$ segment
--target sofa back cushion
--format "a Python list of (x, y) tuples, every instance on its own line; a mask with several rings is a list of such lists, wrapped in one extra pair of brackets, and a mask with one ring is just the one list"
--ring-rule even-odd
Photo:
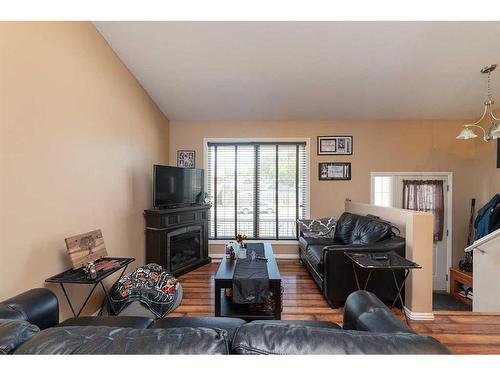
[(352, 236), (352, 233), (356, 225), (359, 215), (352, 214), (345, 211), (340, 217), (337, 222), (335, 232), (334, 239), (344, 244), (349, 244)]
[(318, 327), (310, 327), (293, 324), (274, 324), (270, 322), (258, 324), (247, 324), (239, 328), (233, 340), (232, 351), (237, 354), (290, 354), (294, 355), (307, 354), (444, 354), (449, 352), (443, 345), (433, 338), (409, 333), (399, 333), (393, 334), (356, 331), (348, 331), (337, 329)]
[(363, 216), (345, 212), (340, 218), (337, 224), (335, 235), (335, 239), (345, 244), (365, 245), (385, 240), (393, 236), (392, 225), (388, 222), (378, 219), (366, 216)]
[(30, 339), (39, 332), (39, 328), (36, 326), (24, 320), (4, 319), (0, 319), (0, 354), (9, 354), (16, 350), (18, 346), (19, 346)]
[(382, 241), (389, 238), (393, 236), (392, 227), (390, 223), (364, 216), (360, 216), (357, 221), (356, 225), (352, 232), (351, 239), (350, 243), (355, 244), (364, 245)]
[(36, 336), (22, 345), (16, 350), (15, 354), (228, 354), (229, 350), (225, 330), (186, 327), (165, 329), (141, 329), (88, 326), (83, 327), (56, 327), (42, 331)]

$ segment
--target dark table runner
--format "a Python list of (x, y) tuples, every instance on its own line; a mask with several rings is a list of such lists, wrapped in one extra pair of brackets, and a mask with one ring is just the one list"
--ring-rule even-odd
[(257, 257), (265, 257), (264, 245), (261, 243), (249, 243), (247, 246), (247, 259), (237, 259), (233, 277), (233, 303), (243, 304), (262, 303), (266, 303), (270, 297), (269, 278), (266, 261), (257, 259), (253, 260), (251, 258), (252, 251), (255, 251)]

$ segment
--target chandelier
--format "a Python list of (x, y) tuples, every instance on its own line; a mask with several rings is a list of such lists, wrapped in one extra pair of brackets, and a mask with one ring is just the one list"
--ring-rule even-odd
[[(490, 82), (491, 78), (491, 74), (497, 66), (496, 63), (482, 68), (480, 73), (487, 74), (487, 99), (484, 103), (484, 108), (481, 117), (475, 122), (470, 124), (466, 124), (460, 133), (456, 138), (464, 140), (476, 138), (478, 135), (474, 133), (473, 128), (478, 128), (482, 130), (483, 134), (483, 139), (487, 142), (494, 139), (500, 138), (500, 119), (495, 117), (493, 113), (493, 104), (495, 103), (492, 98)], [(492, 122), (488, 130), (479, 125), (487, 116)]]

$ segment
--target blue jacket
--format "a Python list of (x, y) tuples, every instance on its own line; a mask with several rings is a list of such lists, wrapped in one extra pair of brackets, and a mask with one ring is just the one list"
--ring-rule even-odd
[(497, 193), (488, 203), (479, 210), (474, 224), (475, 230), (475, 241), (483, 237), (489, 233), (491, 213), (491, 209), (492, 211), (500, 201), (500, 195)]

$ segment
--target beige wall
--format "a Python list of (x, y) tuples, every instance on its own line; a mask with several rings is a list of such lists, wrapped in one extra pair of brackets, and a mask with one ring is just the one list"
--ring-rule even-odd
[[(144, 226), (142, 210), (151, 206), (151, 164), (168, 162), (168, 121), (92, 25), (88, 22), (52, 23), (14, 23), (2, 22), (0, 29), (0, 300), (30, 288), (44, 285), (44, 279), (69, 267), (63, 238), (93, 229), (102, 228), (109, 255), (136, 257), (139, 264), (144, 262)], [(69, 288), (76, 305), (80, 305), (89, 288), (84, 285)], [(51, 286), (59, 295), (63, 316), (68, 316), (68, 308), (57, 287)], [(87, 313), (95, 312), (98, 300), (94, 299)]]
[(497, 152), (497, 141), (484, 142), (482, 139), (475, 139), (474, 141), (476, 148), (476, 157), (474, 167), (474, 192), (477, 199), (477, 208), (481, 207), (491, 199), (493, 195), (500, 192), (500, 168), (496, 168)]
[[(233, 137), (238, 138), (309, 137), (311, 142), (310, 157), (311, 217), (321, 217), (331, 215), (338, 215), (344, 211), (344, 201), (347, 197), (355, 201), (370, 202), (370, 171), (428, 171), (453, 172), (453, 264), (463, 257), (463, 249), (466, 243), (466, 233), (469, 201), (473, 192), (473, 178), (471, 178), (475, 161), (475, 144), (454, 139), (461, 127), (462, 122), (454, 121), (361, 121), (355, 122), (333, 121), (303, 121), (299, 122), (241, 122), (227, 123), (205, 122), (170, 122), (170, 162), (175, 163), (177, 149), (196, 149), (196, 166), (203, 168), (203, 138)], [(318, 135), (354, 135), (354, 154), (350, 156), (317, 156), (316, 143)], [(352, 181), (318, 181), (318, 164), (322, 161), (352, 161)], [(276, 246), (279, 252), (296, 252), (296, 246)], [(222, 245), (211, 245), (211, 253), (222, 252)]]

